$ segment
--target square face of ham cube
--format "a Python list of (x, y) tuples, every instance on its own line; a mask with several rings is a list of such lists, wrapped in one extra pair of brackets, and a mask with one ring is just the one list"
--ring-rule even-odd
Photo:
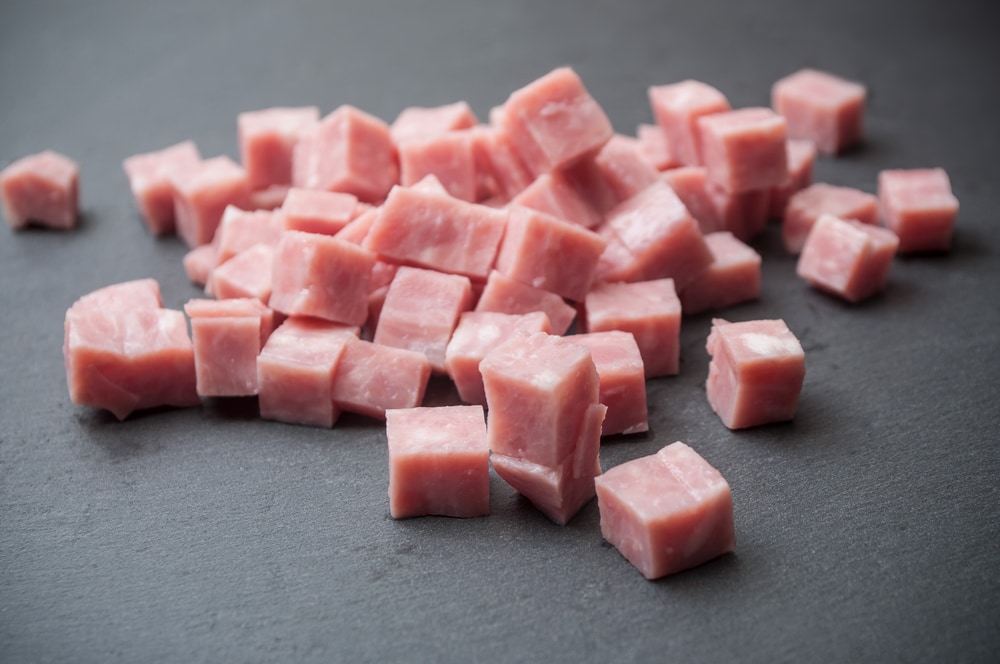
[(246, 298), (255, 298), (265, 304), (269, 303), (272, 289), (272, 280), (274, 253), (274, 248), (265, 244), (257, 244), (233, 257), (221, 265), (211, 270), (206, 287), (217, 299)]
[(769, 188), (784, 183), (788, 176), (786, 144), (786, 120), (768, 108), (745, 108), (703, 117), (698, 120), (699, 142), (702, 160), (706, 170), (708, 181), (729, 192), (736, 193)]
[(782, 235), (786, 250), (793, 255), (799, 253), (813, 226), (821, 215), (828, 214), (844, 219), (854, 219), (863, 223), (875, 225), (878, 220), (878, 199), (873, 195), (857, 189), (817, 183), (803, 189), (793, 194), (786, 205), (782, 226)]
[(540, 289), (518, 280), (510, 278), (497, 271), (492, 271), (474, 309), (478, 312), (494, 312), (510, 314), (526, 314), (534, 312), (544, 312), (550, 321), (552, 334), (561, 335), (567, 331), (576, 315), (575, 309), (556, 294)]
[(229, 205), (224, 212), (212, 243), (216, 248), (216, 265), (221, 265), (238, 254), (258, 244), (272, 246), (276, 245), (282, 232), (281, 219), (271, 211), (246, 211)]
[(721, 474), (690, 447), (677, 441), (654, 454), (630, 461), (611, 469), (595, 479), (602, 535), (649, 580), (655, 579), (695, 567), (735, 549), (735, 533), (733, 507), (730, 487)]
[(347, 193), (291, 188), (288, 193), (281, 207), (281, 214), (284, 229), (330, 235), (334, 235), (346, 226), (355, 216), (355, 211), (358, 206), (357, 197)]
[(729, 111), (731, 107), (726, 97), (717, 89), (705, 83), (693, 80), (687, 80), (674, 84), (650, 87), (648, 91), (649, 100), (655, 117), (665, 136), (671, 157), (679, 165), (695, 166), (701, 164), (697, 124), (699, 117)]
[(270, 185), (290, 185), (292, 181), (292, 160), (294, 147), (301, 135), (319, 121), (319, 109), (315, 107), (302, 107), (296, 108), (277, 107), (262, 110), (240, 113), (237, 118), (238, 140), (242, 163), (247, 173), (248, 182), (251, 189), (261, 189)]
[(248, 207), (249, 191), (245, 171), (229, 158), (222, 156), (199, 162), (189, 168), (172, 170), (170, 176), (173, 189), (177, 233), (190, 248), (211, 242), (227, 206), (232, 205), (243, 210)]
[(398, 146), (400, 165), (400, 184), (404, 186), (412, 186), (428, 175), (435, 175), (449, 195), (468, 202), (475, 202), (477, 190), (476, 170), (471, 133), (466, 131), (455, 131), (427, 138), (410, 140)]
[(395, 519), (430, 515), (461, 517), (473, 517), (489, 515), (489, 452), (483, 406), (451, 406), (447, 407), (396, 409), (386, 410), (386, 431), (388, 443), (390, 513)]
[(468, 102), (460, 101), (454, 103), (431, 108), (409, 107), (402, 111), (390, 127), (390, 134), (395, 144), (399, 146), (408, 141), (432, 138), (452, 131), (471, 128), (479, 123)]
[(172, 186), (169, 175), (176, 170), (184, 171), (193, 168), (201, 159), (198, 149), (193, 141), (185, 141), (158, 151), (135, 155), (124, 160), (123, 164), (133, 195), (150, 232), (154, 235), (162, 235), (173, 233), (175, 229), (175, 216)]
[(664, 129), (658, 125), (640, 124), (637, 128), (637, 135), (639, 156), (658, 171), (663, 171), (684, 165), (672, 154)]
[(950, 248), (952, 233), (959, 206), (959, 202), (952, 192), (949, 178), (943, 169), (886, 170), (879, 173), (879, 200), (884, 224), (899, 237), (899, 252), (904, 253), (927, 252), (945, 252)]
[(720, 309), (759, 298), (761, 289), (761, 256), (751, 247), (728, 232), (706, 234), (705, 239), (713, 255), (713, 263), (698, 278), (683, 289), (679, 294), (683, 315), (691, 315), (714, 309)]
[(863, 119), (866, 94), (865, 87), (828, 73), (809, 69), (803, 69), (776, 82), (772, 88), (772, 106), (788, 121), (788, 134), (791, 138), (812, 140), (821, 153), (836, 154), (860, 141), (863, 133)]
[(602, 436), (643, 432), (648, 430), (647, 401), (643, 361), (637, 344), (631, 333), (619, 331), (611, 331), (572, 335), (566, 340), (589, 348), (600, 380), (600, 402), (608, 407), (602, 428)]
[(702, 167), (683, 167), (669, 170), (662, 174), (662, 178), (675, 192), (698, 223), (700, 230), (705, 234), (723, 231), (728, 231), (740, 239), (749, 240), (763, 231), (766, 226), (769, 203), (770, 190), (761, 189), (738, 193), (731, 193), (708, 182), (706, 169)]
[(707, 343), (707, 350), (712, 357), (710, 362), (706, 390), (710, 405), (729, 429), (736, 429), (789, 420), (794, 417), (805, 374), (805, 360), (802, 348), (797, 339), (782, 320), (758, 320), (734, 323), (715, 318)]
[(411, 408), (421, 405), (431, 372), (430, 364), (423, 353), (376, 344), (358, 339), (351, 339), (347, 345), (333, 381), (333, 402), (343, 410), (385, 420), (385, 412), (390, 409)]
[(514, 204), (529, 208), (554, 216), (568, 222), (589, 228), (593, 228), (601, 223), (603, 216), (579, 193), (563, 172), (542, 174), (517, 194), (511, 201)]
[(257, 394), (257, 357), (272, 328), (272, 311), (255, 298), (216, 300), (192, 299), (185, 306), (185, 312), (190, 318), (196, 370), (196, 388), (199, 396), (248, 396)]
[(79, 188), (79, 169), (76, 163), (64, 156), (52, 151), (44, 151), (37, 154), (21, 158), (0, 171), (0, 201), (5, 219), (11, 228), (20, 229), (32, 223), (52, 229), (69, 230), (76, 226), (78, 214)]
[(818, 289), (834, 294), (850, 302), (855, 303), (868, 298), (884, 289), (892, 261), (900, 240), (890, 230), (854, 221), (846, 221), (830, 215), (823, 215), (815, 224), (807, 239), (797, 265), (797, 274)]

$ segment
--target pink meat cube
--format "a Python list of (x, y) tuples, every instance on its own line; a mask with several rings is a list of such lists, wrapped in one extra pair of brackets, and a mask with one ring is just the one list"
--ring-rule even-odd
[(594, 161), (619, 202), (630, 198), (657, 181), (657, 170), (643, 158), (640, 140), (627, 136), (615, 134), (594, 157)]
[(272, 277), (275, 247), (264, 244), (258, 244), (238, 254), (211, 271), (208, 282), (211, 288), (211, 294), (219, 299), (246, 298), (255, 298), (265, 304), (269, 303), (272, 290)]
[(415, 183), (407, 186), (413, 189), (430, 193), (435, 193), (440, 195), (451, 196), (451, 195), (436, 175), (429, 173), (420, 179)]
[(788, 178), (784, 184), (774, 187), (770, 190), (769, 213), (770, 218), (782, 218), (791, 195), (807, 187), (812, 184), (813, 169), (817, 152), (815, 144), (810, 140), (789, 139), (786, 144), (787, 148)]
[(414, 185), (427, 175), (435, 175), (444, 187), (449, 195), (468, 202), (476, 202), (477, 182), (472, 137), (469, 131), (456, 131), (422, 139), (412, 139), (399, 145), (400, 183), (404, 186)]
[(390, 134), (397, 147), (411, 140), (420, 140), (436, 137), (451, 131), (470, 128), (479, 123), (468, 102), (460, 101), (450, 104), (431, 108), (409, 107), (403, 110), (390, 127)]
[(525, 314), (533, 312), (544, 312), (550, 320), (553, 334), (560, 335), (567, 331), (576, 315), (575, 309), (564, 301), (560, 296), (506, 276), (494, 270), (490, 275), (475, 308), (476, 312), (494, 312), (512, 314)]
[(566, 340), (585, 347), (590, 350), (599, 377), (600, 389), (599, 401), (608, 408), (602, 427), (602, 436), (617, 434), (629, 434), (648, 431), (648, 418), (644, 366), (640, 351), (633, 335), (622, 331), (608, 331), (573, 335)]
[[(571, 166), (556, 172), (593, 211), (598, 223), (603, 220), (605, 214), (622, 200), (616, 193), (602, 168), (597, 162), (597, 154), (579, 160)], [(608, 142), (602, 150), (607, 148)]]
[(595, 154), (613, 135), (611, 123), (599, 105), (588, 92), (577, 74), (569, 67), (557, 69), (512, 93), (504, 105), (499, 118), (500, 126), (523, 161), (534, 174), (539, 175), (564, 167), (583, 157)]
[(788, 173), (786, 143), (786, 120), (768, 108), (744, 108), (699, 118), (698, 124), (700, 152), (707, 174), (708, 181), (729, 192), (738, 193), (758, 189), (765, 189), (785, 183)]
[(336, 405), (343, 410), (385, 420), (385, 410), (420, 406), (432, 370), (425, 354), (414, 351), (376, 344), (358, 339), (351, 339), (346, 346), (333, 381), (333, 398)]
[(475, 517), (489, 515), (489, 452), (483, 406), (426, 407), (386, 410), (386, 428), (389, 462), (389, 499), (391, 516), (396, 519), (429, 515), (457, 517)]
[(883, 223), (899, 237), (899, 253), (928, 252), (945, 252), (950, 248), (952, 233), (960, 203), (953, 194), (947, 173), (942, 169), (885, 170), (879, 173), (879, 198)]
[(892, 231), (852, 220), (846, 221), (830, 215), (823, 215), (815, 224), (807, 239), (797, 264), (797, 274), (818, 289), (834, 294), (854, 304), (884, 290), (888, 277), (888, 273), (900, 240)]
[(328, 236), (298, 231), (284, 231), (274, 253), (272, 276), (272, 291), (269, 303), (272, 308), (288, 315), (306, 315), (349, 325), (362, 325), (368, 314), (367, 303), (370, 277), (376, 258), (372, 253), (358, 246)]
[(543, 213), (519, 206), (512, 206), (505, 233), (496, 262), (496, 270), (509, 277), (573, 300), (582, 300), (589, 290), (595, 274), (599, 258), (606, 245), (605, 240), (595, 233)]
[(612, 468), (596, 479), (596, 485), (602, 535), (648, 579), (652, 580), (694, 567), (735, 549), (734, 513), (730, 487), (722, 475), (694, 450), (681, 442), (674, 442), (653, 455), (635, 459)]
[(377, 203), (384, 199), (393, 185), (397, 184), (399, 175), (395, 147), (389, 134), (389, 128), (382, 120), (348, 105), (343, 105), (322, 119), (320, 123), (302, 135), (295, 147), (293, 158), (293, 185), (299, 188), (329, 190), (354, 194), (362, 201)]
[(732, 194), (707, 181), (707, 170), (702, 167), (682, 167), (664, 172), (662, 178), (674, 191), (697, 222), (702, 233), (706, 234), (721, 231), (727, 231), (744, 240), (749, 240), (763, 231), (767, 222), (770, 191), (765, 189)]
[(637, 128), (637, 134), (639, 155), (650, 165), (658, 171), (663, 171), (684, 165), (676, 159), (671, 151), (669, 142), (663, 128), (658, 125), (640, 124)]
[(711, 263), (712, 258), (696, 222), (675, 193), (665, 183), (657, 182), (610, 211), (605, 222), (598, 230), (609, 243), (599, 262), (597, 277), (604, 281), (647, 281), (670, 277), (681, 287), (691, 281)]
[(828, 214), (844, 219), (854, 219), (867, 224), (877, 224), (878, 216), (878, 199), (873, 195), (854, 188), (836, 186), (822, 183), (816, 183), (791, 195), (785, 210), (782, 227), (783, 241), (787, 251), (792, 254), (799, 254), (812, 227), (821, 215)]
[(237, 118), (238, 140), (242, 163), (246, 171), (250, 189), (259, 189), (272, 185), (290, 185), (292, 181), (292, 161), (294, 147), (302, 135), (319, 122), (319, 109), (315, 107), (302, 107), (294, 108), (276, 107), (263, 110), (240, 113)]
[(462, 402), (486, 406), (485, 391), (479, 365), (489, 351), (519, 331), (528, 333), (537, 332), (552, 333), (548, 317), (542, 312), (523, 314), (508, 314), (492, 312), (473, 312), (463, 312), (446, 349), (445, 358), (446, 371), (454, 383)]
[(183, 309), (190, 319), (196, 371), (196, 389), (199, 396), (248, 396), (257, 394), (257, 358), (273, 327), (273, 313), (256, 298), (218, 300), (190, 299)]
[(476, 279), (484, 279), (492, 268), (507, 220), (507, 213), (439, 194), (395, 186), (380, 209), (363, 243), (364, 247), (394, 261), (411, 263), (445, 272), (464, 275)]
[(115, 284), (98, 289), (79, 298), (72, 306), (73, 311), (91, 310), (96, 311), (112, 311), (155, 310), (163, 307), (161, 294), (158, 282), (150, 278), (146, 278)]
[(372, 207), (354, 218), (339, 231), (334, 236), (339, 240), (358, 245), (362, 245), (377, 217), (379, 212), (379, 208)]
[(472, 307), (472, 294), (471, 283), (467, 277), (405, 266), (398, 269), (388, 289), (373, 339), (374, 343), (421, 352), (426, 355), (434, 371), (445, 372), (445, 352), (460, 315)]
[(789, 138), (813, 140), (820, 152), (827, 154), (836, 154), (861, 141), (863, 130), (863, 119), (866, 94), (866, 87), (828, 73), (810, 69), (803, 69), (776, 82), (772, 88), (772, 106), (787, 120)]
[(12, 229), (20, 229), (32, 223), (52, 229), (69, 230), (77, 225), (79, 194), (79, 167), (74, 161), (58, 153), (46, 150), (40, 153), (21, 158), (0, 171), (0, 201), (6, 221)]
[(271, 211), (247, 211), (229, 205), (224, 212), (212, 243), (216, 249), (216, 266), (221, 265), (238, 254), (258, 244), (276, 246), (282, 232), (282, 220)]
[(693, 282), (678, 293), (683, 314), (691, 315), (714, 309), (720, 309), (759, 298), (761, 289), (761, 256), (752, 248), (727, 231), (705, 235), (705, 241), (713, 255), (713, 263)]
[(672, 158), (680, 165), (696, 166), (701, 164), (697, 122), (699, 118), (713, 114), (729, 111), (731, 107), (724, 94), (710, 85), (694, 80), (687, 80), (674, 84), (649, 87), (648, 94), (650, 103), (658, 124), (663, 130)]
[(602, 220), (602, 216), (573, 186), (561, 172), (542, 174), (512, 199), (511, 203), (543, 212), (572, 223), (588, 228), (596, 227)]
[(535, 178), (516, 153), (506, 135), (496, 127), (489, 126), (475, 129), (473, 145), (479, 171), (483, 173), (488, 173), (498, 195), (507, 201), (511, 199), (533, 182)]
[(291, 188), (287, 185), (270, 185), (261, 189), (252, 190), (249, 195), (248, 210), (266, 210), (271, 211), (281, 207)]
[(284, 229), (329, 235), (335, 235), (353, 219), (358, 200), (353, 194), (315, 190), (291, 188), (281, 207), (281, 213), (284, 223)]
[(199, 162), (187, 168), (170, 170), (170, 178), (173, 189), (177, 233), (190, 248), (211, 242), (227, 206), (232, 205), (244, 209), (248, 207), (249, 191), (244, 170), (225, 155)]
[(194, 283), (201, 286), (205, 286), (209, 279), (209, 276), (216, 264), (217, 252), (215, 246), (211, 244), (204, 244), (188, 251), (183, 258), (183, 265), (188, 278)]
[(782, 320), (758, 320), (736, 323), (715, 318), (707, 343), (708, 354), (712, 355), (706, 387), (707, 397), (712, 408), (728, 428), (736, 429), (789, 420), (794, 416), (805, 373), (804, 352), (798, 340)]
[(187, 171), (192, 169), (202, 160), (194, 141), (185, 141), (161, 150), (132, 156), (124, 160), (123, 167), (128, 179), (132, 193), (149, 230), (154, 235), (166, 235), (175, 231), (175, 216), (173, 192), (170, 176), (175, 170)]

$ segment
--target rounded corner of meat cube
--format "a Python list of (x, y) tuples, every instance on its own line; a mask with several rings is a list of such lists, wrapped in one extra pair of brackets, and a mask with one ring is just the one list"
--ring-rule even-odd
[(616, 331), (582, 333), (567, 337), (569, 342), (584, 346), (590, 350), (599, 378), (600, 392), (599, 401), (608, 408), (602, 426), (602, 436), (638, 433), (648, 431), (648, 415), (644, 365), (640, 351), (633, 335), (629, 332)]
[(959, 202), (952, 192), (949, 177), (943, 168), (886, 170), (879, 173), (878, 194), (882, 218), (885, 226), (899, 236), (899, 253), (934, 253), (946, 252), (950, 249), (952, 234), (959, 208)]
[(730, 193), (738, 193), (767, 188), (783, 184), (788, 177), (786, 120), (769, 108), (750, 107), (704, 116), (698, 119), (698, 132), (699, 146), (708, 181)]
[(811, 69), (803, 69), (779, 80), (772, 87), (772, 106), (788, 121), (788, 137), (813, 141), (820, 152), (832, 155), (839, 153), (859, 142), (862, 137), (866, 90), (864, 86), (829, 73)]
[(798, 340), (781, 319), (773, 320), (756, 320), (733, 323), (715, 319), (707, 341), (707, 349), (711, 357), (706, 385), (706, 393), (710, 404), (727, 428), (737, 429), (790, 420), (794, 417), (806, 370), (804, 352)]
[(480, 405), (388, 409), (385, 413), (389, 466), (389, 499), (391, 516), (396, 519), (432, 515), (465, 518), (489, 515), (489, 457), (484, 410)]
[(670, 154), (677, 165), (696, 166), (702, 163), (699, 145), (697, 123), (700, 117), (732, 110), (729, 101), (722, 92), (710, 85), (700, 81), (690, 79), (666, 85), (651, 86), (648, 90), (650, 104), (659, 127), (663, 130)]
[(170, 177), (173, 194), (176, 230), (181, 239), (191, 248), (212, 242), (225, 210), (231, 205), (241, 209), (248, 207), (250, 189), (247, 182), (245, 170), (227, 156), (221, 156), (198, 162), (183, 169), (171, 170)]
[(0, 171), (0, 201), (5, 219), (11, 228), (17, 230), (32, 224), (55, 230), (70, 230), (76, 227), (78, 218), (79, 192), (79, 166), (66, 156), (50, 150), (45, 151), (19, 159)]
[(891, 230), (851, 220), (844, 220), (831, 215), (822, 215), (811, 230), (803, 248), (797, 264), (797, 274), (815, 287), (852, 303), (856, 303), (871, 297), (885, 288), (890, 268), (900, 240)]
[(761, 271), (762, 259), (759, 253), (729, 232), (721, 231), (705, 235), (705, 240), (713, 256), (713, 263), (694, 281), (678, 293), (683, 314), (690, 315), (723, 308), (758, 299), (761, 291)]
[(879, 199), (874, 195), (855, 188), (832, 185), (825, 183), (815, 183), (800, 190), (791, 195), (785, 208), (782, 223), (782, 237), (786, 250), (791, 254), (796, 255), (800, 253), (812, 227), (821, 215), (828, 214), (844, 219), (852, 219), (868, 224), (874, 225), (878, 223)]
[(290, 185), (292, 181), (292, 161), (294, 146), (302, 135), (319, 121), (319, 107), (277, 107), (240, 113), (237, 117), (237, 132), (239, 149), (242, 163), (246, 171), (248, 183), (251, 189), (260, 189), (273, 185)]
[(257, 359), (273, 325), (273, 313), (256, 298), (217, 300), (191, 299), (183, 308), (190, 320), (196, 375), (196, 390), (199, 396), (250, 396), (258, 394)]
[(734, 511), (730, 487), (722, 475), (692, 448), (681, 442), (674, 442), (654, 454), (629, 461), (606, 471), (595, 479), (602, 536), (648, 579), (653, 580), (695, 567), (736, 549)]

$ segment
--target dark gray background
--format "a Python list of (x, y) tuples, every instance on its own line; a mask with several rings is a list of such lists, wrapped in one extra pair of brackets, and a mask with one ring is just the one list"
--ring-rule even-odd
[[(987, 2), (690, 2), (301, 2), (4, 2), (0, 6), (0, 166), (45, 147), (62, 151), (82, 164), (82, 226), (75, 234), (0, 231), (0, 375), (0, 661), (471, 661), (994, 661), (1000, 648), (1000, 512), (998, 508), (1000, 335), (998, 109), (996, 14)], [(482, 119), (513, 90), (563, 63), (573, 65), (622, 133), (651, 118), (645, 87), (691, 77), (713, 83), (737, 106), (767, 104), (771, 82), (805, 65), (827, 69), (870, 86), (866, 145), (839, 160), (821, 159), (816, 179), (873, 191), (880, 168), (944, 166), (962, 206), (952, 254), (896, 260), (885, 295), (853, 307), (812, 291), (796, 278), (773, 225), (755, 244), (765, 257), (763, 298), (726, 314), (735, 320), (782, 316), (807, 349), (807, 377), (795, 423), (730, 433), (710, 410), (704, 395), (708, 315), (684, 321), (681, 376), (649, 381), (651, 433), (605, 443), (601, 456), (607, 468), (680, 439), (696, 448), (727, 477), (735, 495), (738, 553), (660, 582), (649, 583), (599, 537), (597, 504), (591, 503), (565, 528), (554, 526), (494, 477), (490, 518), (390, 520), (383, 425), (348, 415), (331, 431), (258, 421), (252, 400), (213, 400), (200, 409), (150, 412), (122, 422), (68, 401), (60, 349), (64, 311), (76, 297), (98, 287), (143, 276), (159, 279), (167, 306), (177, 308), (199, 292), (183, 276), (179, 240), (149, 238), (136, 212), (119, 162), (126, 156), (193, 137), (205, 155), (236, 154), (236, 113), (276, 105), (317, 104), (324, 113), (348, 102), (391, 121), (403, 107), (467, 100)], [(445, 404), (455, 395), (437, 382), (429, 400)]]

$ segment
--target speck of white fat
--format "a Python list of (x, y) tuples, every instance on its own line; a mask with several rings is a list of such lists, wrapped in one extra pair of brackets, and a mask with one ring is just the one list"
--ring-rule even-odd
[(753, 332), (748, 332), (741, 335), (744, 343), (749, 350), (758, 355), (764, 356), (781, 355), (795, 353), (798, 349), (798, 345), (794, 339), (777, 337), (775, 336)]
[(490, 344), (498, 340), (501, 336), (501, 332), (499, 327), (495, 325), (485, 325), (479, 329), (477, 336), (478, 342), (485, 344)]
[(557, 384), (559, 380), (559, 374), (551, 369), (546, 369), (535, 373), (532, 377), (533, 384), (541, 388), (546, 389), (554, 388)]

